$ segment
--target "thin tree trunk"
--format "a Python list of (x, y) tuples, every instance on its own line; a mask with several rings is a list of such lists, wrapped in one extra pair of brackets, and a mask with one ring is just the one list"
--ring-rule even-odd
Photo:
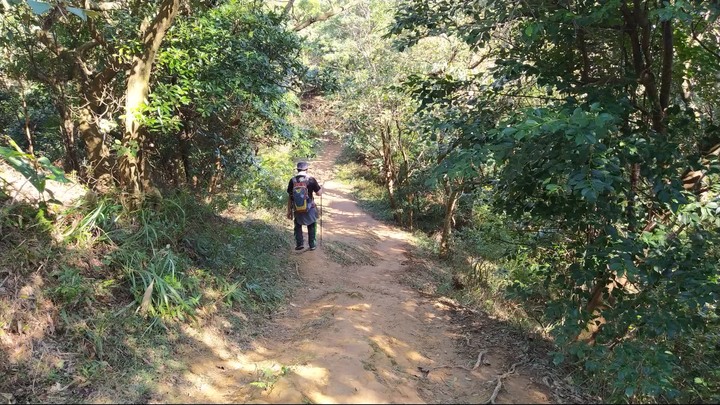
[(673, 40), (672, 23), (670, 20), (662, 22), (662, 27), (663, 33), (662, 38), (663, 48), (662, 69), (660, 97), (660, 105), (663, 111), (669, 106), (670, 93), (672, 81), (672, 77), (673, 55), (674, 51), (673, 46)]
[(211, 177), (209, 184), (208, 191), (208, 202), (211, 197), (213, 193), (217, 190), (217, 186), (220, 180), (222, 173), (222, 160), (221, 153), (218, 152), (216, 155), (214, 166), (215, 171)]
[(58, 100), (54, 103), (62, 121), (61, 132), (63, 140), (63, 145), (65, 150), (64, 169), (67, 172), (75, 172), (82, 177), (83, 175), (80, 171), (80, 166), (75, 139), (75, 124), (71, 116), (70, 111), (64, 100)]
[(632, 163), (631, 166), (630, 189), (628, 195), (628, 199), (626, 213), (630, 231), (633, 232), (635, 231), (635, 225), (634, 221), (635, 213), (635, 201), (637, 194), (638, 188), (638, 184), (640, 177), (640, 163)]
[(349, 4), (351, 5), (343, 6), (339, 7), (339, 10), (333, 9), (324, 13), (309, 18), (295, 25), (291, 30), (296, 32), (300, 31), (315, 23), (327, 20), (332, 17), (341, 12), (351, 7), (353, 7), (357, 4)]
[(289, 0), (286, 4), (284, 8), (282, 13), (282, 17), (285, 18), (289, 15), (292, 10), (294, 4), (294, 0)]
[(183, 183), (187, 185), (191, 184), (192, 179), (191, 174), (191, 165), (189, 155), (190, 153), (189, 136), (187, 128), (177, 133), (178, 148), (178, 156), (179, 164), (177, 164), (178, 168), (178, 177), (180, 177), (180, 166), (182, 169), (182, 177), (184, 177), (183, 182), (178, 179), (178, 183)]
[(394, 165), (392, 158), (391, 131), (390, 127), (388, 124), (385, 128), (380, 129), (382, 144), (383, 166), (386, 187), (388, 192), (388, 196), (394, 219), (397, 223), (401, 224), (401, 219), (397, 211), (398, 208), (395, 193), (395, 181), (396, 177)]
[(581, 83), (588, 83), (589, 79), (590, 63), (589, 55), (588, 54), (586, 37), (584, 28), (577, 25), (575, 29), (577, 34), (577, 45), (580, 52), (582, 65), (581, 70)]
[(458, 187), (453, 190), (448, 181), (446, 179), (445, 189), (446, 193), (445, 214), (443, 222), (443, 226), (440, 244), (440, 258), (448, 258), (450, 251), (450, 240), (452, 229), (453, 219), (457, 203), (460, 193), (460, 188)]
[(30, 128), (30, 118), (25, 95), (24, 86), (21, 89), (21, 96), (23, 112), (24, 120), (24, 131), (28, 145), (28, 153), (34, 157), (35, 156), (34, 151), (34, 145), (32, 135)]
[(414, 229), (414, 209), (415, 203), (414, 205), (415, 195), (411, 193), (408, 197), (408, 226), (411, 233)]

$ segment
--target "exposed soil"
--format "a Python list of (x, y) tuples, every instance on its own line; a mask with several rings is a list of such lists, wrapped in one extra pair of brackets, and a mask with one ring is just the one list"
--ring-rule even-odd
[[(231, 403), (486, 403), (495, 391), (497, 403), (551, 403), (575, 401), (572, 391), (559, 391), (559, 380), (547, 372), (542, 354), (537, 355), (534, 342), (513, 332), (500, 321), (480, 312), (462, 308), (451, 300), (423, 293), (416, 287), (422, 283), (427, 264), (411, 255), (411, 235), (375, 220), (361, 210), (351, 196), (349, 188), (333, 178), (332, 166), (341, 148), (330, 143), (321, 159), (312, 162), (310, 174), (325, 184), (322, 243), (316, 251), (287, 251), (296, 261), (297, 276), (301, 282), (286, 309), (265, 325), (257, 336), (242, 336), (229, 325), (185, 330), (198, 343), (177, 345), (174, 358), (166, 360), (166, 372), (148, 398), (148, 402)], [(502, 383), (497, 391), (499, 375)]]

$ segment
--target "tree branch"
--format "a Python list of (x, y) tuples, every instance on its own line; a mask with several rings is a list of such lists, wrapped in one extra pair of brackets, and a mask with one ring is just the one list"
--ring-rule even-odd
[(662, 64), (660, 99), (660, 105), (663, 112), (668, 106), (669, 102), (672, 79), (673, 51), (673, 38), (672, 25), (670, 20), (662, 22), (662, 41), (663, 45)]
[(93, 40), (80, 45), (76, 50), (76, 54), (80, 57), (82, 58), (87, 51), (91, 49), (100, 44), (97, 40)]
[(358, 4), (353, 4), (341, 7), (337, 12), (334, 9), (324, 13), (317, 16), (311, 17), (302, 22), (298, 23), (295, 27), (293, 27), (292, 31), (297, 32), (317, 22), (325, 21), (334, 16)]
[(282, 17), (285, 18), (289, 14), (292, 9), (294, 4), (294, 0), (289, 0), (287, 4), (285, 6), (282, 13)]
[(90, 0), (85, 0), (84, 4), (84, 8), (88, 10), (97, 11), (105, 11), (118, 10), (124, 7), (124, 3), (119, 1), (115, 2), (97, 2), (99, 3), (88, 1)]
[(698, 36), (697, 32), (696, 32), (694, 26), (691, 30), (692, 34), (692, 38), (707, 52), (719, 60), (720, 60), (720, 53), (717, 53), (719, 52), (712, 49), (711, 49), (704, 43), (701, 40)]

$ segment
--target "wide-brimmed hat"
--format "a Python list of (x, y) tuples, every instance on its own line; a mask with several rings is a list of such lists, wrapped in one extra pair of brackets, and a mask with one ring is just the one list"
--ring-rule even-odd
[(309, 168), (309, 164), (307, 162), (303, 161), (297, 163), (297, 170), (306, 170)]

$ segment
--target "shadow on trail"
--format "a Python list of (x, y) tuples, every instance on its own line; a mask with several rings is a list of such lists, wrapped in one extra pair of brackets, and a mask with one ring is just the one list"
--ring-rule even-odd
[[(161, 372), (173, 374), (172, 384), (154, 388), (152, 398), (158, 402), (229, 403), (399, 403), (442, 402), (479, 403), (488, 399), (494, 386), (489, 384), (524, 352), (527, 340), (510, 334), (511, 327), (507, 323), (436, 302), (436, 297), (417, 298), (417, 291), (402, 287), (394, 292), (386, 289), (358, 288), (349, 283), (314, 292), (313, 283), (323, 283), (317, 280), (298, 288), (295, 298), (307, 294), (310, 306), (298, 309), (291, 304), (278, 316), (285, 318), (265, 326), (259, 336), (251, 342), (238, 338), (234, 329), (223, 330), (221, 318), (212, 326), (190, 332), (186, 330), (175, 356), (193, 359), (186, 364), (167, 362), (171, 365)], [(549, 402), (547, 390), (537, 382), (523, 380), (518, 383), (509, 377), (505, 382), (508, 390), (525, 392), (524, 400), (513, 399), (512, 402)], [(470, 371), (480, 350), (488, 351), (479, 369)], [(398, 305), (390, 306), (378, 298), (383, 295), (395, 295)], [(392, 325), (408, 323), (419, 325), (417, 330), (395, 329)], [(367, 266), (351, 266), (343, 270), (358, 273), (367, 270)], [(408, 266), (405, 276), (414, 276), (417, 271)], [(457, 360), (452, 364), (442, 363), (448, 357)], [(230, 323), (243, 321), (236, 317)], [(446, 328), (455, 320), (453, 328)]]
[[(516, 374), (505, 376), (498, 402), (537, 403), (552, 402), (542, 377), (554, 379), (545, 368), (548, 359), (542, 350), (534, 350), (527, 337), (516, 334), (510, 324), (433, 295), (421, 293), (424, 285), (434, 282), (431, 263), (411, 256), (412, 242), (407, 233), (373, 219), (358, 207), (351, 194), (329, 178), (326, 184), (323, 245), (316, 251), (293, 252), (288, 244), (287, 253), (297, 265), (286, 275), (298, 282), (287, 304), (256, 329), (240, 315), (216, 315), (214, 321), (200, 327), (183, 329), (183, 342), (175, 348), (176, 367), (153, 390), (153, 402), (326, 403), (480, 403), (488, 400), (497, 386), (498, 377), (517, 362)], [(324, 166), (334, 160), (327, 158), (317, 165), (321, 173), (330, 171)], [(288, 225), (287, 239), (293, 239)]]

